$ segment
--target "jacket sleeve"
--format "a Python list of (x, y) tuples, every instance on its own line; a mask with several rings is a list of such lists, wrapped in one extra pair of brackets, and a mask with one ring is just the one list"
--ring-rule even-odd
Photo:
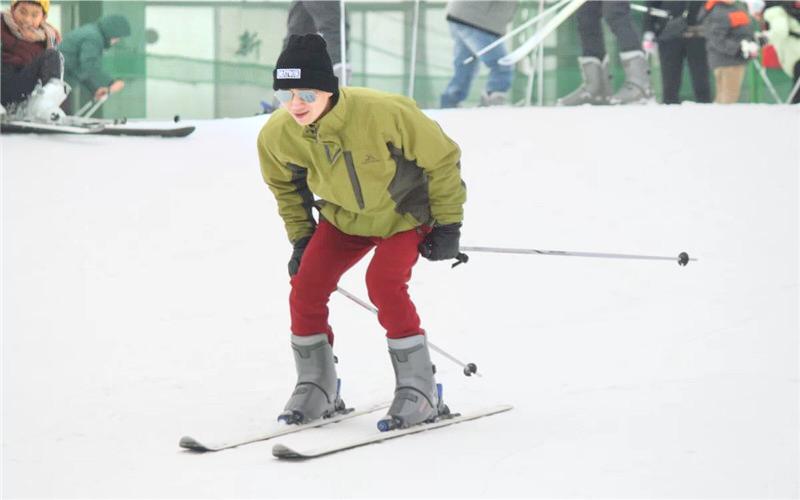
[(461, 177), (460, 162), (461, 151), (457, 144), (445, 134), (438, 124), (423, 113), (413, 101), (409, 100), (402, 108), (397, 126), (400, 133), (403, 152), (406, 159), (413, 161), (424, 170), (428, 178), (428, 192), (431, 214), (436, 224), (440, 225), (461, 222), (463, 218), (463, 206), (466, 200), (466, 187)]
[(265, 126), (258, 138), (257, 147), (262, 175), (267, 185), (274, 195), (278, 206), (279, 215), (283, 219), (289, 241), (293, 244), (299, 239), (312, 234), (316, 227), (316, 222), (313, 217), (312, 210), (314, 198), (307, 184), (307, 169), (299, 166), (284, 163), (279, 160), (269, 146)]
[[(732, 56), (740, 55), (741, 49), (741, 40), (753, 37), (753, 29), (749, 22), (749, 17), (746, 24), (734, 26), (731, 19), (731, 14), (725, 13), (719, 13), (714, 11), (710, 17), (706, 33), (707, 43), (719, 52)], [(740, 18), (744, 15), (746, 19), (747, 14), (741, 11), (737, 11), (736, 15)]]
[(80, 44), (79, 51), (79, 69), (77, 73), (78, 79), (84, 84), (94, 93), (98, 88), (107, 86), (113, 82), (113, 78), (104, 71), (102, 67), (102, 59), (103, 47), (94, 40), (85, 40)]

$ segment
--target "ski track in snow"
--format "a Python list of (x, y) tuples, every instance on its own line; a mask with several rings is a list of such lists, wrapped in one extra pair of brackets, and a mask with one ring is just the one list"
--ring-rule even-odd
[[(461, 147), (463, 176), (469, 189), (462, 245), (670, 255), (685, 251), (700, 260), (682, 268), (669, 262), (478, 254), (460, 267), (420, 261), (410, 288), (432, 342), (465, 362), (474, 361), (485, 377), (464, 378), (459, 367), (433, 353), (448, 404), (457, 412), (504, 402), (516, 406), (511, 412), (303, 463), (284, 463), (271, 458), (272, 441), (203, 456), (178, 450), (181, 435), (218, 441), (270, 428), (295, 383), (288, 341), (288, 243), (272, 196), (260, 177), (254, 139), (266, 117), (193, 122), (198, 130), (186, 139), (2, 135), (2, 497), (168, 498), (255, 497), (693, 497), (798, 498), (798, 170), (800, 159), (800, 108), (794, 106), (667, 106), (441, 110), (428, 112)], [(330, 303), (345, 402), (356, 406), (390, 398), (394, 383), (383, 335), (373, 315), (336, 293)], [(375, 429), (376, 414), (276, 440), (295, 447), (316, 447)], [(363, 261), (346, 275), (340, 285), (366, 300)]]

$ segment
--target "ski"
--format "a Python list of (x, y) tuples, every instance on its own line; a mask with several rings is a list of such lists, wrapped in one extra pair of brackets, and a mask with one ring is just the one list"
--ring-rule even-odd
[(512, 405), (500, 405), (464, 414), (455, 414), (448, 418), (431, 423), (421, 424), (404, 429), (373, 433), (366, 436), (360, 437), (331, 446), (322, 448), (307, 450), (296, 450), (280, 443), (273, 445), (272, 455), (278, 459), (297, 460), (306, 460), (329, 455), (367, 445), (377, 443), (448, 426), (512, 410)]
[(196, 130), (194, 126), (167, 127), (142, 127), (123, 124), (116, 124), (109, 121), (89, 120), (72, 117), (68, 117), (63, 123), (47, 123), (24, 120), (5, 120), (0, 123), (0, 131), (4, 133), (46, 133), (79, 134), (122, 136), (167, 137), (186, 137)]
[(580, 7), (588, 0), (572, 0), (529, 39), (510, 53), (499, 60), (499, 64), (506, 65), (514, 65), (525, 57), (541, 43)]
[(56, 133), (79, 134), (95, 134), (101, 132), (104, 126), (100, 125), (91, 126), (81, 125), (67, 125), (43, 123), (20, 120), (13, 120), (9, 121), (4, 121), (0, 122), (0, 132), (5, 133)]
[(179, 138), (188, 136), (195, 131), (195, 127), (191, 126), (168, 128), (146, 128), (130, 127), (123, 125), (106, 125), (96, 134), (101, 135), (124, 136), (156, 136), (168, 138), (171, 137)]
[(296, 425), (288, 425), (277, 430), (256, 434), (239, 439), (215, 442), (211, 441), (207, 442), (202, 442), (190, 436), (185, 436), (180, 439), (179, 444), (181, 448), (199, 452), (214, 452), (268, 440), (285, 435), (300, 432), (309, 429), (321, 427), (378, 411), (389, 407), (390, 402), (384, 402), (365, 407), (362, 409), (352, 409), (347, 413), (338, 414), (330, 418), (320, 419), (306, 424)]

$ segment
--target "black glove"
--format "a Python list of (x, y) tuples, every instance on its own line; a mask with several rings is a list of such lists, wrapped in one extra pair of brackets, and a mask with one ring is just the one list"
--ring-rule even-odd
[(289, 262), (288, 263), (288, 269), (290, 277), (292, 277), (297, 274), (303, 254), (312, 236), (307, 236), (297, 240), (293, 246), (294, 248)]
[(427, 259), (434, 261), (456, 258), (459, 253), (459, 244), (461, 223), (455, 223), (439, 226), (435, 226), (418, 248), (421, 255)]

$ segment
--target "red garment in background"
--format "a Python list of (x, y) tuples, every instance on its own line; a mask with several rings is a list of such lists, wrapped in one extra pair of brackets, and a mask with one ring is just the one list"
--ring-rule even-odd
[(411, 277), (411, 270), (419, 258), (418, 247), (429, 230), (423, 227), (399, 233), (387, 238), (353, 236), (345, 234), (326, 221), (321, 221), (302, 256), (299, 272), (291, 279), (292, 289), (290, 296), (291, 328), (293, 335), (304, 336), (325, 333), (333, 345), (333, 331), (328, 322), (328, 301), (331, 294), (336, 290), (340, 277), (375, 247), (375, 253), (367, 269), (366, 280), (370, 300), (378, 308), (378, 320), (385, 329), (389, 338), (400, 338), (424, 333), (420, 326), (420, 319), (407, 291), (407, 284)]
[(761, 52), (762, 58), (762, 64), (765, 68), (774, 69), (782, 69), (780, 63), (777, 53), (774, 46), (772, 44), (768, 44), (763, 47)]

